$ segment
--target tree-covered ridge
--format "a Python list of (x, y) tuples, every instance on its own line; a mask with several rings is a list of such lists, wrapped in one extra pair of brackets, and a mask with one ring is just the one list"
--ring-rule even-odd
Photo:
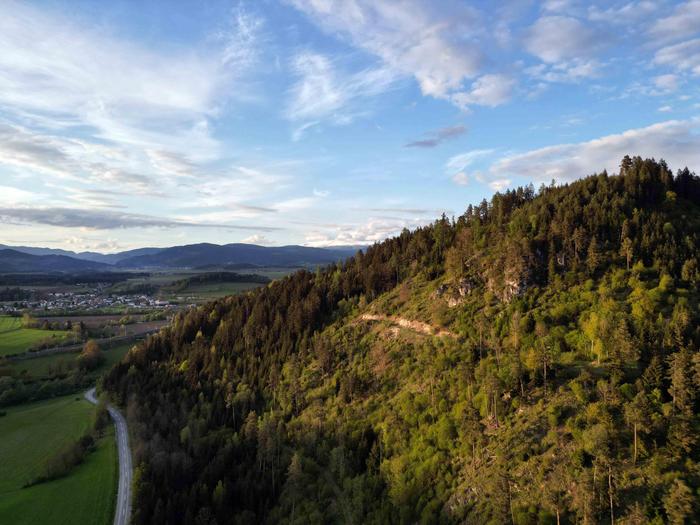
[[(700, 222), (700, 180), (686, 169), (674, 175), (662, 161), (624, 158), (619, 176), (600, 174), (560, 187), (522, 188), (493, 196), (454, 221), (445, 217), (428, 226), (373, 246), (345, 262), (315, 272), (301, 271), (258, 290), (206, 305), (176, 318), (172, 326), (130, 352), (104, 383), (127, 407), (137, 449), (136, 523), (453, 523), (621, 523), (690, 523), (698, 517), (699, 449), (697, 440), (700, 376), (697, 281)], [(395, 319), (417, 320), (442, 329), (443, 336), (429, 335)]]

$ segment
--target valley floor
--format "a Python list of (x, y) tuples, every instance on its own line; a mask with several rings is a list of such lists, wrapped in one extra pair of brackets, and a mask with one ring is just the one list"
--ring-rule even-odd
[(0, 523), (25, 524), (39, 525), (44, 523), (77, 525), (82, 524), (98, 525), (111, 523), (116, 492), (117, 474), (116, 450), (113, 427), (109, 424), (105, 435), (97, 441), (97, 450), (88, 454), (84, 462), (73, 469), (67, 476), (26, 488), (21, 488), (41, 473), (46, 462), (52, 455), (77, 439), (91, 426), (96, 409), (78, 394), (35, 403), (20, 405), (5, 409), (6, 415), (0, 418), (0, 463), (3, 475), (0, 479)]

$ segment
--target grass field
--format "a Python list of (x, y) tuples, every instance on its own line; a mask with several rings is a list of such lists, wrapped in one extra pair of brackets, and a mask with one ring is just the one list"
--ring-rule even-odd
[(82, 398), (82, 394), (8, 408), (7, 415), (0, 418), (0, 464), (2, 468), (0, 479), (0, 523), (11, 523), (15, 525), (34, 524), (110, 524), (113, 510), (117, 476), (116, 449), (112, 428), (98, 443), (97, 450), (89, 455), (84, 463), (78, 466), (66, 477), (27, 488), (20, 488), (40, 473), (47, 459), (64, 446), (81, 436), (91, 424), (95, 408)]
[[(60, 371), (67, 372), (70, 366), (76, 364), (78, 353), (64, 353), (12, 362), (8, 365), (14, 372), (19, 374), (24, 373), (33, 379), (41, 379), (47, 377)], [(104, 350), (103, 353), (105, 360), (101, 366), (89, 374), (98, 376), (108, 370), (122, 358), (135, 343), (128, 343), (126, 344), (118, 345), (113, 348)]]
[(243, 282), (237, 283), (234, 282), (230, 283), (213, 283), (192, 285), (183, 290), (176, 292), (163, 294), (164, 298), (171, 301), (177, 301), (181, 298), (186, 300), (190, 298), (195, 302), (203, 302), (230, 295), (234, 295), (263, 286), (259, 283)]
[(24, 352), (28, 350), (36, 343), (47, 339), (56, 338), (64, 339), (69, 336), (69, 332), (61, 331), (52, 331), (36, 329), (23, 328), (21, 325), (21, 319), (13, 317), (4, 316), (0, 316), (0, 356)]
[[(261, 286), (259, 283), (216, 283), (192, 285), (183, 290), (173, 290), (171, 285), (179, 280), (208, 273), (204, 270), (176, 270), (170, 271), (155, 272), (146, 277), (142, 276), (135, 277), (124, 282), (115, 284), (109, 291), (114, 292), (138, 285), (146, 284), (156, 286), (158, 290), (155, 295), (160, 299), (181, 303), (199, 303), (212, 300), (223, 296), (237, 294)], [(271, 279), (277, 279), (294, 272), (294, 268), (262, 267), (257, 268), (234, 270), (234, 273), (263, 275)]]

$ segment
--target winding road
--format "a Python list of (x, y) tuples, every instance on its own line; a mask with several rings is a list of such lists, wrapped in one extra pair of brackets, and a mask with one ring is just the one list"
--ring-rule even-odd
[[(128, 431), (126, 421), (118, 409), (108, 403), (107, 408), (115, 424), (119, 464), (119, 479), (117, 499), (113, 525), (128, 525), (130, 520), (131, 508), (131, 495), (132, 475), (133, 471), (131, 454), (128, 442)], [(95, 396), (96, 389), (93, 387), (85, 393), (85, 399), (94, 404), (98, 402)]]

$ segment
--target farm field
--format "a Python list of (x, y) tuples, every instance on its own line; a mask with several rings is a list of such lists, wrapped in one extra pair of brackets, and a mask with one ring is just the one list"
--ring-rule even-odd
[[(9, 367), (17, 374), (25, 374), (33, 379), (40, 379), (68, 371), (76, 365), (78, 353), (73, 353), (55, 354), (42, 357), (10, 362)], [(98, 376), (108, 370), (122, 358), (135, 343), (126, 343), (107, 349), (102, 350), (105, 361), (95, 370), (89, 373), (92, 375)]]
[[(108, 291), (112, 293), (146, 285), (154, 288), (154, 296), (160, 299), (178, 303), (200, 303), (228, 295), (240, 293), (261, 286), (261, 283), (249, 282), (229, 282), (198, 284), (193, 284), (183, 289), (173, 289), (173, 285), (178, 281), (210, 273), (210, 271), (196, 270), (175, 270), (177, 271), (155, 272), (147, 276), (138, 276), (116, 284)], [(296, 268), (261, 267), (255, 268), (234, 270), (233, 273), (250, 274), (267, 277), (272, 280), (280, 278), (297, 270)]]
[[(70, 322), (75, 323), (82, 322), (86, 327), (91, 328), (100, 327), (111, 322), (118, 323), (124, 316), (123, 314), (111, 315), (82, 315), (42, 316), (40, 317), (41, 321), (47, 321), (51, 323), (55, 322), (62, 323)], [(138, 323), (144, 319), (145, 315), (141, 314), (131, 314), (132, 319)]]
[(216, 283), (192, 285), (185, 289), (172, 294), (166, 293), (162, 294), (163, 298), (174, 302), (185, 301), (204, 302), (229, 295), (233, 295), (237, 294), (260, 287), (261, 283), (240, 282), (242, 283)]
[(52, 331), (21, 327), (21, 319), (13, 317), (4, 316), (0, 316), (0, 357), (6, 355), (25, 352), (38, 342), (49, 339), (66, 339), (71, 333), (64, 331)]
[(46, 461), (58, 450), (79, 438), (92, 423), (95, 407), (83, 399), (80, 394), (45, 401), (17, 406), (6, 409), (7, 415), (0, 418), (0, 462), (3, 466), (3, 474), (0, 478), (0, 523), (27, 524), (107, 524), (111, 522), (116, 483), (116, 450), (112, 427), (98, 442), (96, 451), (89, 454), (83, 464), (79, 465), (66, 477), (27, 488), (21, 487), (40, 473)]

